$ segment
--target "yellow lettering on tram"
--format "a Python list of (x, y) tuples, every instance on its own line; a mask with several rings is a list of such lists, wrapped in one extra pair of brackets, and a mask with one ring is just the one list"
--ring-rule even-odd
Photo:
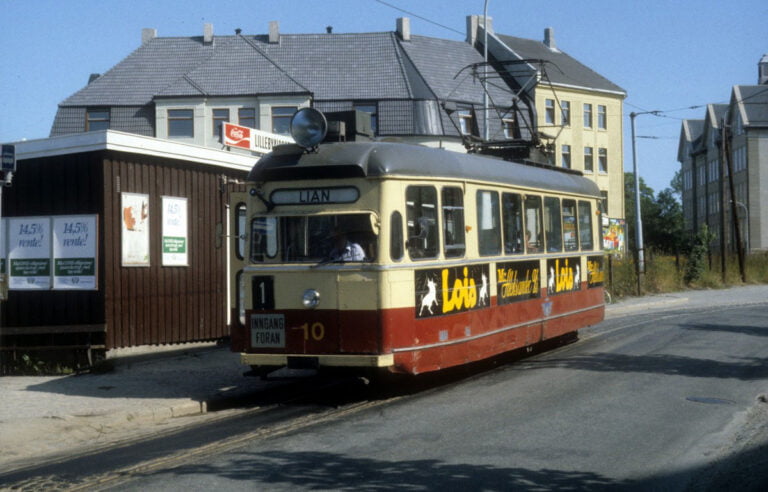
[(311, 338), (316, 341), (320, 341), (324, 338), (325, 334), (325, 329), (324, 325), (320, 322), (314, 322), (311, 326), (307, 323), (297, 327), (293, 327), (292, 329), (297, 330), (302, 330), (303, 332), (304, 340), (307, 341)]
[[(443, 287), (442, 291), (443, 301), (442, 307), (443, 313), (447, 313), (464, 308), (470, 309), (476, 306), (477, 302), (477, 296), (476, 283), (468, 274), (468, 267), (463, 267), (463, 278), (455, 278), (451, 283), (451, 278), (450, 269), (442, 269), (442, 283)], [(452, 283), (454, 284), (452, 288), (445, 288)]]

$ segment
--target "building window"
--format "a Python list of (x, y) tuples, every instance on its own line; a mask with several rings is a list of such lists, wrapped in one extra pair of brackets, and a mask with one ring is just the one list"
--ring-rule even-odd
[(583, 104), (583, 120), (584, 128), (592, 128), (592, 104)]
[(584, 147), (584, 171), (590, 173), (594, 172), (593, 161), (593, 147)]
[(186, 137), (190, 138), (194, 138), (194, 117), (192, 109), (168, 109), (168, 134), (169, 138), (182, 138)]
[(85, 131), (96, 131), (109, 129), (110, 121), (110, 114), (109, 109), (88, 109), (86, 113), (86, 126)]
[(458, 110), (459, 125), (460, 131), (462, 135), (468, 135), (472, 134), (473, 123), (472, 120), (472, 115), (470, 110), (466, 109), (466, 110)]
[(563, 126), (570, 126), (570, 101), (561, 101), (561, 122)]
[(607, 129), (607, 114), (606, 109), (607, 109), (605, 105), (597, 105), (598, 111), (597, 115), (598, 119), (598, 128), (603, 130)]
[(256, 123), (256, 115), (255, 108), (238, 108), (238, 123), (239, 125), (251, 128), (257, 128)]
[(555, 101), (552, 99), (545, 99), (545, 120), (546, 124), (555, 125)]
[(366, 103), (362, 103), (358, 104), (354, 104), (354, 109), (363, 112), (370, 114), (371, 122), (371, 129), (374, 135), (378, 134), (378, 126), (377, 121), (378, 117), (377, 106), (376, 104)]
[(213, 123), (212, 127), (214, 136), (221, 136), (221, 131), (222, 123), (229, 122), (229, 109), (213, 109), (212, 112)]
[(286, 135), (290, 134), (290, 121), (293, 115), (297, 111), (297, 107), (272, 107), (272, 133)]
[(607, 148), (598, 148), (598, 168), (600, 173), (608, 173), (608, 167)]
[(503, 118), (502, 121), (503, 132), (506, 139), (511, 139), (520, 138), (520, 132), (518, 127), (517, 122), (514, 118)]
[(601, 196), (600, 207), (600, 213), (605, 215), (608, 216), (609, 209), (608, 208), (608, 192), (606, 191), (600, 191)]
[(567, 169), (571, 169), (571, 145), (562, 145), (561, 152), (561, 166)]

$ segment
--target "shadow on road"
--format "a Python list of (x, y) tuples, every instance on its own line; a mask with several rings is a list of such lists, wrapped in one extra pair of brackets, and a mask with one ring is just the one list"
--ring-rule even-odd
[(296, 487), (303, 490), (524, 490), (595, 490), (611, 488), (624, 488), (633, 484), (628, 481), (614, 481), (595, 473), (587, 472), (551, 470), (529, 470), (522, 468), (500, 468), (486, 465), (452, 464), (436, 460), (387, 461), (367, 458), (355, 458), (328, 452), (295, 452), (272, 451), (261, 453), (241, 453), (234, 455), (233, 459), (220, 465), (202, 464), (184, 466), (171, 471), (177, 475), (216, 475), (230, 480), (255, 481), (262, 487)]
[(707, 359), (702, 359), (666, 354), (644, 355), (631, 355), (611, 353), (595, 353), (583, 355), (573, 355), (566, 358), (552, 358), (527, 361), (519, 365), (519, 369), (538, 369), (553, 368), (608, 372), (623, 372), (646, 373), (707, 378), (736, 379), (748, 381), (768, 378), (768, 358), (742, 357), (733, 362), (725, 362)]

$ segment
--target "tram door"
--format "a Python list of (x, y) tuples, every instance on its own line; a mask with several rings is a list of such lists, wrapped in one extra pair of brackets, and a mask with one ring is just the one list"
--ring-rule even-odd
[(227, 212), (227, 220), (223, 235), (225, 239), (227, 262), (227, 285), (229, 305), (227, 310), (228, 316), (227, 320), (230, 325), (234, 320), (230, 317), (237, 314), (244, 300), (243, 284), (241, 280), (248, 253), (246, 248), (247, 218), (246, 211), (247, 193), (239, 192), (233, 192), (230, 196), (230, 201)]

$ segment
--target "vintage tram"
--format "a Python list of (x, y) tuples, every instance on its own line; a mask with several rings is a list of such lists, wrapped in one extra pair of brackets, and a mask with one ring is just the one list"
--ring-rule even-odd
[(294, 116), (294, 129), (305, 146), (281, 145), (259, 160), (248, 176), (247, 192), (235, 197), (233, 206), (242, 212), (234, 226), (244, 240), (238, 254), (243, 267), (232, 276), (232, 349), (241, 353), (241, 361), (263, 375), (279, 367), (376, 369), (394, 373), (419, 374), (469, 363), (559, 337), (600, 321), (604, 318), (603, 259), (599, 241), (599, 189), (580, 173), (409, 144), (374, 142), (316, 144), (318, 129), (301, 132), (302, 123), (311, 128), (316, 113)]

